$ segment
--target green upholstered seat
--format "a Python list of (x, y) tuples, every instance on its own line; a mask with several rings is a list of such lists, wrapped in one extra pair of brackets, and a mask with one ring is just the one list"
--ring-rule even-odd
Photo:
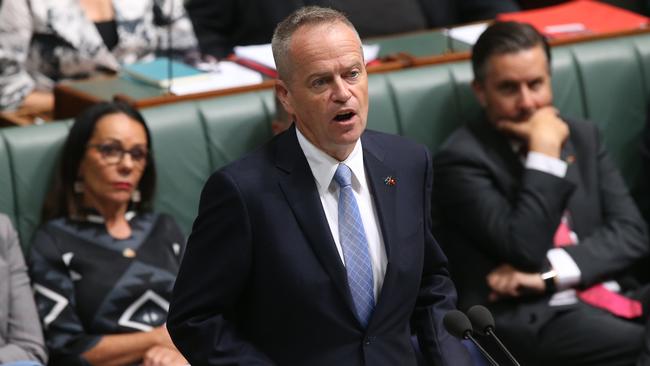
[(457, 128), (459, 124), (459, 117), (455, 86), (448, 67), (433, 66), (410, 69), (387, 74), (391, 89), (395, 91), (396, 109), (401, 127), (402, 135), (408, 137), (429, 147), (432, 151), (443, 142), (450, 132)]
[[(152, 131), (158, 178), (158, 190), (155, 202), (156, 209), (173, 215), (188, 234), (196, 213), (201, 188), (211, 172), (255, 149), (271, 137), (270, 124), (275, 112), (273, 90), (266, 90), (147, 108), (143, 113)], [(568, 116), (587, 118), (598, 124), (614, 161), (620, 168), (636, 199), (650, 210), (650, 175), (642, 175), (638, 146), (640, 133), (645, 123), (646, 107), (650, 97), (650, 34), (572, 44), (553, 48), (552, 68), (555, 103), (562, 113)], [(434, 153), (452, 131), (466, 121), (480, 118), (481, 109), (471, 89), (473, 76), (469, 60), (369, 75), (369, 129), (404, 135), (428, 146)], [(25, 246), (40, 221), (41, 206), (67, 129), (67, 124), (52, 123), (44, 126), (0, 129), (0, 209), (13, 217)]]
[(650, 36), (646, 35), (637, 35), (629, 38), (629, 42), (632, 44), (639, 59), (640, 63), (639, 67), (641, 68), (643, 81), (645, 86), (647, 95), (650, 95)]
[(586, 117), (599, 125), (603, 133), (604, 140), (611, 155), (629, 184), (634, 184), (636, 175), (640, 167), (640, 161), (637, 148), (639, 144), (641, 132), (644, 128), (647, 99), (641, 69), (641, 62), (635, 49), (630, 42), (618, 40), (605, 40), (571, 46), (584, 96)]
[(454, 83), (455, 92), (457, 100), (458, 100), (457, 105), (459, 109), (458, 114), (460, 118), (459, 124), (478, 119), (481, 116), (482, 112), (481, 108), (472, 90), (471, 84), (473, 79), (473, 74), (470, 63), (468, 61), (464, 62), (458, 62), (449, 64), (452, 79)]
[[(211, 172), (215, 170), (261, 145), (271, 137), (271, 121), (274, 115), (268, 109), (267, 103), (273, 103), (272, 90), (263, 92), (252, 92), (201, 101), (197, 105), (205, 127), (205, 133), (211, 164)], [(270, 93), (271, 101), (267, 101)]]
[(8, 151), (5, 140), (3, 135), (0, 135), (0, 190), (3, 194), (0, 194), (0, 212), (7, 214), (15, 223), (15, 201), (14, 196), (15, 196), (12, 178), (13, 178)]
[(154, 207), (156, 211), (168, 213), (175, 217), (184, 232), (188, 235), (197, 212), (200, 191), (211, 170), (206, 140), (198, 110), (194, 102), (188, 102), (145, 109), (141, 111), (152, 133), (153, 149), (157, 173), (157, 190), (154, 202)]
[(552, 48), (552, 86), (555, 105), (563, 115), (570, 116), (577, 118), (586, 118), (585, 108), (581, 84), (580, 76), (577, 70), (572, 51), (570, 46)]
[(4, 129), (2, 132), (11, 166), (15, 206), (15, 223), (24, 249), (29, 246), (34, 231), (40, 223), (43, 203), (50, 186), (69, 127), (69, 123), (51, 123), (41, 126), (34, 126)]
[(369, 110), (368, 115), (367, 128), (377, 131), (388, 133), (397, 134), (401, 133), (394, 104), (394, 92), (390, 87), (384, 74), (373, 74), (369, 76), (368, 84), (369, 94)]

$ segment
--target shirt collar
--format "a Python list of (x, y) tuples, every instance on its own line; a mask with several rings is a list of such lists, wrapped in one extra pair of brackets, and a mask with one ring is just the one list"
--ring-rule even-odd
[(352, 170), (352, 186), (356, 191), (365, 181), (365, 174), (361, 139), (358, 139), (353, 150), (345, 160), (340, 162), (317, 147), (313, 144), (296, 128), (296, 132), (299, 144), (307, 160), (317, 185), (317, 188), (320, 194), (329, 189), (331, 183), (339, 163), (344, 163)]
[[(105, 224), (105, 219), (99, 212), (93, 208), (84, 208), (82, 214), (72, 215), (71, 218), (76, 221), (87, 222), (98, 224)], [(125, 212), (125, 219), (129, 222), (137, 215), (136, 211), (129, 210)]]

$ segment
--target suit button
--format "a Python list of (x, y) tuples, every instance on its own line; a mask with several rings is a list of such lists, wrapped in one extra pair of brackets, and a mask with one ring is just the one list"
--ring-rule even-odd
[(369, 346), (374, 342), (376, 337), (372, 336), (365, 338), (364, 344), (365, 346)]

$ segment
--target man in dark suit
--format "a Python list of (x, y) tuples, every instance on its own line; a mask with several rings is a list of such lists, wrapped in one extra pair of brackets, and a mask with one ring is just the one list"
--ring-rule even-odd
[(262, 148), (213, 174), (203, 189), (198, 213), (175, 287), (167, 325), (173, 340), (192, 365), (414, 365), (416, 358), (411, 342), (411, 329), (417, 331), (421, 349), (431, 365), (468, 365), (469, 357), (462, 344), (443, 329), (442, 319), (446, 312), (455, 308), (455, 289), (449, 277), (444, 256), (431, 234), (430, 200), (431, 182), (431, 161), (427, 149), (395, 136), (365, 130), (368, 108), (367, 76), (358, 35), (347, 19), (335, 10), (313, 7), (300, 9), (276, 27), (272, 48), (280, 77), (275, 90), (296, 125), (273, 139)]
[(619, 173), (605, 150), (595, 124), (559, 116), (552, 104), (549, 48), (544, 38), (530, 25), (507, 22), (493, 24), (481, 36), (473, 48), (472, 63), (474, 74), (473, 89), (484, 111), (483, 119), (461, 128), (451, 136), (434, 159), (434, 187), (435, 233), (450, 259), (453, 277), (459, 289), (459, 306), (463, 308), (479, 303), (488, 303), (494, 312), (499, 332), (526, 365), (632, 365), (641, 350), (643, 337), (642, 303), (629, 297), (638, 285), (621, 278), (634, 262), (648, 254), (649, 249), (646, 226)]

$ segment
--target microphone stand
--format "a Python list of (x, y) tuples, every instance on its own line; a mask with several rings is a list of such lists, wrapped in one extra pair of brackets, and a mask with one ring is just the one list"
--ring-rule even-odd
[(492, 366), (499, 366), (499, 365), (489, 354), (476, 340), (471, 334), (471, 331), (468, 330), (464, 335), (464, 339), (469, 339), (479, 350), (481, 353), (488, 361)]
[(173, 79), (172, 54), (173, 56), (172, 28), (174, 13), (173, 15), (174, 7), (174, 0), (170, 1), (169, 17), (167, 26), (168, 44), (167, 54), (168, 60), (168, 80), (169, 80), (168, 84), (167, 93), (171, 95), (171, 92)]
[(493, 338), (501, 349), (515, 366), (521, 366), (518, 362), (510, 352), (505, 346), (493, 330), (492, 326), (485, 329), (485, 333)]

